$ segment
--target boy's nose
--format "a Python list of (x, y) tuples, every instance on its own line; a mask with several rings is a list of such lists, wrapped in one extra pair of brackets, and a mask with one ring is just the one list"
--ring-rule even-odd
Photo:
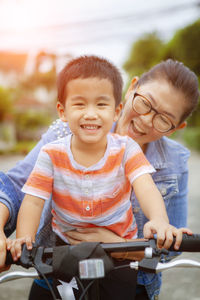
[(85, 112), (84, 117), (86, 119), (96, 119), (97, 118), (97, 114), (95, 109), (93, 107), (89, 107)]

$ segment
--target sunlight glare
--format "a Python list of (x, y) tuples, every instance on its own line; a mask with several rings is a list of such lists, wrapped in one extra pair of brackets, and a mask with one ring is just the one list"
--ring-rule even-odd
[(0, 17), (1, 19), (0, 24), (1, 30), (6, 30), (14, 32), (26, 32), (31, 29), (34, 29), (40, 26), (42, 22), (42, 17), (41, 6), (39, 2), (40, 1), (36, 1), (12, 0), (8, 0), (1, 3), (1, 8)]

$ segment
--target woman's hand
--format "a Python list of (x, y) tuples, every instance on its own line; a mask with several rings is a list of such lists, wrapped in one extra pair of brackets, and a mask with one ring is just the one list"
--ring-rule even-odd
[(175, 250), (178, 250), (182, 241), (182, 237), (183, 233), (185, 233), (189, 235), (192, 235), (192, 231), (190, 229), (186, 228), (181, 228), (177, 229), (177, 228), (171, 225), (166, 222), (163, 222), (163, 220), (151, 220), (145, 224), (143, 229), (144, 237), (150, 239), (148, 238), (153, 238), (154, 234), (157, 234), (157, 247), (159, 248), (163, 248), (168, 249), (171, 245), (173, 241), (173, 238), (176, 237), (176, 241), (174, 246)]
[(82, 242), (98, 242), (107, 243), (124, 242), (124, 239), (117, 235), (111, 231), (107, 229), (100, 227), (94, 227), (90, 228), (78, 228), (78, 229), (66, 232), (65, 234), (70, 243), (70, 244), (74, 245), (79, 243)]

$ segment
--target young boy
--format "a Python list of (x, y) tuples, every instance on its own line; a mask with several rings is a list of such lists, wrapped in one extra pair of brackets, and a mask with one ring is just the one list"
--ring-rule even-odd
[(68, 230), (84, 227), (102, 226), (111, 230), (125, 238), (137, 238), (137, 227), (132, 211), (130, 200), (131, 189), (133, 188), (143, 210), (148, 219), (152, 222), (152, 233), (167, 229), (168, 219), (162, 197), (156, 187), (149, 173), (154, 172), (154, 168), (148, 162), (139, 146), (131, 138), (109, 133), (121, 110), (122, 79), (118, 70), (107, 60), (93, 56), (85, 56), (73, 60), (67, 64), (58, 77), (58, 98), (57, 109), (61, 120), (68, 123), (72, 133), (64, 138), (48, 144), (42, 148), (35, 166), (23, 190), (26, 194), (20, 209), (18, 217), (16, 237), (11, 250), (14, 259), (17, 260), (21, 254), (21, 244), (26, 243), (30, 249), (35, 237), (44, 203), (49, 200), (52, 193), (52, 229), (64, 242), (68, 242), (65, 234)]

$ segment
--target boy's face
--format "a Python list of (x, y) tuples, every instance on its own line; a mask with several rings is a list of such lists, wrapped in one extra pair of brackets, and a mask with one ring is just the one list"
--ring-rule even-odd
[(106, 136), (112, 127), (113, 121), (117, 121), (118, 116), (120, 112), (120, 107), (115, 108), (115, 99), (113, 93), (113, 87), (111, 83), (108, 79), (93, 78), (80, 78), (72, 80), (68, 83), (66, 92), (67, 96), (64, 108), (59, 102), (57, 107), (60, 118), (64, 121), (67, 121), (76, 141), (83, 144), (93, 144), (91, 143), (99, 144), (99, 146), (103, 145), (108, 142)]

